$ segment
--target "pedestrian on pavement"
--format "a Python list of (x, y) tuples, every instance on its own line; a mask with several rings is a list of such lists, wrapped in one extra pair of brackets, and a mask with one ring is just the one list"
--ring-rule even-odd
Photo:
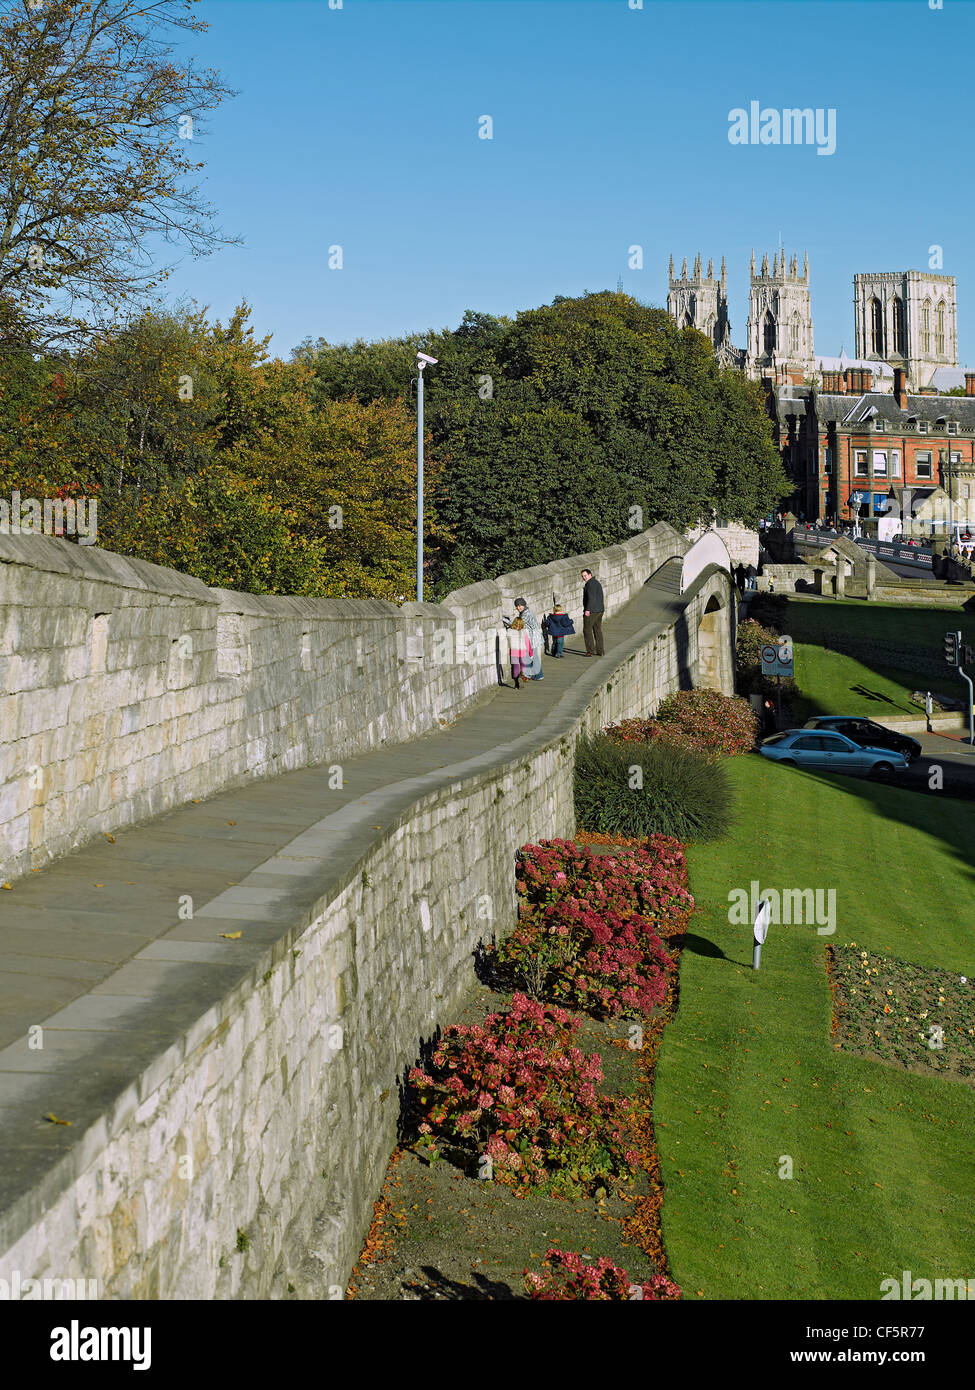
[(565, 613), (561, 605), (555, 605), (552, 612), (545, 618), (552, 644), (552, 653), (553, 659), (563, 659), (563, 649), (565, 637), (575, 633), (574, 625), (569, 615)]
[(543, 680), (541, 657), (542, 645), (542, 633), (537, 617), (530, 608), (524, 598), (516, 598), (515, 603), (515, 608), (527, 634), (532, 651), (531, 659), (525, 672), (526, 679), (537, 680)]
[(511, 623), (507, 631), (512, 677), (515, 689), (520, 689), (520, 679), (526, 675), (526, 669), (531, 660), (532, 652), (531, 642), (522, 619), (518, 616)]
[(763, 732), (766, 736), (775, 733), (777, 726), (774, 703), (771, 698), (765, 698), (763, 706)]
[(583, 629), (586, 647), (586, 656), (604, 656), (604, 645), (602, 631), (602, 621), (605, 607), (603, 590), (601, 584), (593, 575), (591, 570), (583, 569), (581, 573), (584, 583), (583, 601), (584, 619)]

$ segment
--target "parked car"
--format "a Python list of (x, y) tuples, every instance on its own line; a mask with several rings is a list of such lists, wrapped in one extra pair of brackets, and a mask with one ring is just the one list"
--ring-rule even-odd
[(819, 716), (806, 721), (806, 728), (826, 729), (840, 733), (862, 747), (874, 747), (904, 753), (910, 761), (916, 760), (922, 753), (921, 745), (916, 739), (889, 729), (863, 716)]
[(761, 755), (783, 764), (821, 771), (864, 773), (886, 776), (896, 770), (901, 771), (908, 769), (909, 761), (905, 754), (891, 749), (862, 746), (841, 734), (833, 731), (816, 731), (804, 728), (789, 730), (772, 735), (762, 740), (758, 750)]

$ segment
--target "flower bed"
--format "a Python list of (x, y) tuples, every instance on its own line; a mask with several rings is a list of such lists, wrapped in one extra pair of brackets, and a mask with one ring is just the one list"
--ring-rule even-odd
[(685, 929), (695, 903), (686, 886), (686, 863), (680, 842), (665, 836), (653, 836), (637, 852), (613, 857), (561, 840), (522, 847), (519, 857), (517, 887), (522, 897), (519, 926), (495, 949), (494, 958), (502, 978), (535, 996), (586, 1010), (598, 1018), (650, 1014), (664, 1002), (675, 965), (661, 938), (678, 937)]
[(694, 900), (688, 889), (686, 858), (680, 840), (655, 834), (639, 842), (642, 847), (631, 853), (614, 856), (594, 852), (571, 841), (557, 839), (523, 846), (518, 855), (516, 886), (522, 901), (521, 916), (529, 916), (535, 908), (566, 898), (575, 898), (601, 910), (613, 910), (623, 915), (635, 912), (652, 921), (657, 931), (666, 938), (683, 932), (694, 909)]
[(853, 944), (829, 950), (830, 978), (834, 1001), (834, 1033), (840, 1046), (861, 1054), (877, 1055), (887, 1063), (944, 1074), (951, 1074), (971, 1085), (975, 1084), (975, 986), (970, 979), (942, 969), (929, 968), (863, 951)]
[(523, 1195), (533, 1188), (569, 1195), (587, 1195), (630, 1180), (638, 1154), (627, 1141), (630, 1107), (624, 1099), (601, 1096), (595, 1085), (604, 1075), (598, 1054), (585, 1055), (574, 1042), (580, 1024), (562, 1010), (515, 993), (510, 1010), (489, 1015), (482, 1026), (451, 1025), (434, 1050), (430, 1070), (413, 1067), (408, 1078), (420, 1116), (421, 1148), (429, 1159), (445, 1155), (483, 1175), (486, 1164), (493, 1179)]
[(588, 1263), (580, 1254), (552, 1247), (547, 1250), (545, 1263), (550, 1267), (543, 1273), (524, 1271), (525, 1290), (532, 1300), (566, 1301), (579, 1299), (616, 1301), (671, 1300), (681, 1299), (681, 1289), (664, 1275), (656, 1275), (642, 1283), (633, 1283), (625, 1270), (605, 1256)]

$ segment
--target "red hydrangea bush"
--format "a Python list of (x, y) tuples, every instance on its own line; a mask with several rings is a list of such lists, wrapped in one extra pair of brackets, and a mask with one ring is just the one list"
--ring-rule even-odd
[(490, 1160), (493, 1178), (523, 1195), (534, 1188), (570, 1195), (591, 1195), (597, 1188), (628, 1179), (640, 1156), (627, 1142), (629, 1112), (625, 1100), (601, 1095), (595, 1085), (603, 1076), (599, 1054), (585, 1055), (574, 1041), (580, 1024), (560, 1009), (515, 993), (510, 1010), (489, 1015), (482, 1026), (450, 1025), (434, 1050), (430, 1071), (414, 1066), (408, 1076), (431, 1158), (446, 1154), (471, 1166)]
[(585, 1010), (600, 1017), (650, 1013), (667, 999), (667, 977), (676, 967), (663, 946), (651, 920), (635, 912), (624, 917), (614, 910), (598, 909), (573, 897), (549, 904), (527, 919), (496, 949), (498, 965), (509, 968), (527, 984), (533, 994)]
[(589, 1262), (577, 1253), (563, 1251), (557, 1247), (551, 1247), (546, 1254), (549, 1269), (542, 1273), (525, 1270), (524, 1277), (526, 1291), (532, 1300), (560, 1301), (581, 1299), (615, 1301), (677, 1301), (682, 1295), (679, 1286), (665, 1276), (656, 1275), (640, 1283), (632, 1282), (624, 1269), (605, 1256)]
[(617, 856), (596, 853), (561, 839), (523, 847), (519, 855), (517, 887), (522, 898), (519, 926), (495, 950), (495, 961), (504, 979), (536, 997), (579, 1008), (601, 1018), (647, 1014), (664, 1003), (675, 964), (662, 941), (682, 934), (695, 905), (688, 888), (684, 851), (678, 840), (659, 835), (650, 837), (643, 849)]
[(636, 912), (652, 923), (659, 935), (668, 938), (683, 933), (694, 910), (694, 900), (688, 888), (686, 856), (679, 840), (665, 835), (651, 835), (645, 842), (646, 847), (617, 855), (598, 853), (567, 840), (552, 840), (523, 846), (518, 855), (516, 886), (522, 901), (519, 914), (524, 918), (532, 916), (536, 909), (565, 898), (575, 898), (598, 911), (617, 911), (622, 917)]
[(759, 734), (759, 721), (749, 701), (739, 696), (727, 696), (718, 691), (700, 689), (676, 692), (662, 702), (653, 718), (633, 718), (608, 727), (603, 731), (619, 742), (645, 742), (658, 740), (686, 749), (716, 756), (741, 754), (753, 750)]

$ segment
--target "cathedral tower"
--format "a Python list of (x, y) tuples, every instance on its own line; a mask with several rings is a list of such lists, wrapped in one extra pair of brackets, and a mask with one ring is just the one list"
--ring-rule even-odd
[(680, 328), (692, 327), (705, 334), (717, 350), (727, 340), (730, 329), (727, 308), (727, 279), (725, 263), (722, 257), (720, 278), (715, 280), (713, 260), (709, 260), (706, 274), (702, 274), (702, 260), (699, 252), (695, 259), (692, 274), (688, 275), (686, 258), (684, 259), (680, 276), (675, 278), (673, 257), (670, 258), (667, 309)]
[(787, 366), (805, 373), (812, 372), (814, 364), (813, 322), (811, 316), (808, 255), (800, 272), (795, 253), (787, 265), (785, 251), (774, 253), (771, 270), (767, 254), (763, 256), (760, 273), (756, 274), (754, 251), (751, 258), (750, 307), (748, 323), (747, 365), (749, 375), (755, 377), (773, 375), (775, 369)]
[(940, 367), (957, 368), (957, 326), (955, 277), (914, 271), (855, 274), (854, 281), (856, 349), (858, 358), (886, 361), (906, 369), (909, 389), (915, 390), (931, 384), (934, 372)]

